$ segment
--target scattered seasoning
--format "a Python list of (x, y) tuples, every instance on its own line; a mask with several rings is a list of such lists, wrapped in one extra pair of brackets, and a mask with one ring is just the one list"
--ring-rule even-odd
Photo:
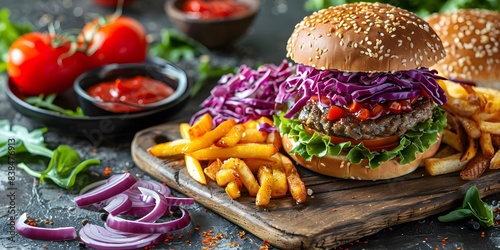
[(92, 151), (92, 153), (97, 153), (97, 149), (95, 148), (93, 148)]
[(481, 238), (485, 238), (485, 232), (483, 230), (481, 233)]
[(111, 168), (107, 167), (104, 169), (103, 177), (108, 177), (111, 173), (112, 175), (112, 171), (113, 172)]
[(81, 223), (83, 227), (84, 226), (88, 223), (88, 220), (87, 219), (83, 219)]
[(263, 242), (263, 246), (260, 247), (260, 250), (268, 250), (271, 245), (270, 244), (270, 243), (265, 240)]

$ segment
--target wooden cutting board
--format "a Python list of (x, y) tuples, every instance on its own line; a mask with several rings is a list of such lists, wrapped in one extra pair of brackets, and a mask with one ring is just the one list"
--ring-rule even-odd
[(211, 182), (207, 185), (202, 185), (190, 178), (186, 171), (182, 158), (159, 159), (148, 153), (147, 149), (158, 143), (180, 138), (178, 124), (165, 124), (140, 131), (136, 134), (131, 147), (133, 159), (138, 166), (153, 177), (192, 198), (198, 202), (255, 235), (279, 248), (288, 249), (327, 249), (376, 233), (382, 229), (403, 223), (422, 219), (454, 208), (460, 205), (466, 191), (472, 185), (477, 186), (483, 197), (500, 191), (500, 171), (486, 171), (480, 179), (467, 182), (461, 180), (458, 173), (432, 177), (427, 175), (422, 168), (409, 175), (391, 180), (369, 181), (343, 180), (319, 175), (300, 167), (298, 169), (307, 188), (314, 191), (305, 204), (296, 204), (290, 196), (284, 198), (272, 200), (269, 206), (265, 208), (255, 207), (255, 198), (244, 194), (236, 201), (231, 200), (222, 188)]

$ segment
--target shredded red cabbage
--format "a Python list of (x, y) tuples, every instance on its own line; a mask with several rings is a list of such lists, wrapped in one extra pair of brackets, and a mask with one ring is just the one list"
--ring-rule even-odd
[(393, 100), (403, 100), (422, 95), (422, 90), (438, 104), (441, 105), (445, 103), (447, 99), (444, 92), (440, 87), (436, 80), (445, 78), (437, 75), (437, 71), (426, 68), (421, 68), (417, 70), (398, 71), (393, 73), (387, 72), (346, 72), (335, 70), (319, 70), (309, 66), (298, 65), (296, 74), (289, 77), (280, 87), (279, 93), (276, 98), (277, 103), (285, 103), (289, 100), (296, 100), (295, 104), (290, 108), (284, 118), (290, 118), (302, 108), (313, 95), (328, 98), (333, 105), (342, 106), (346, 106), (354, 102), (365, 102), (380, 103)]
[(256, 71), (245, 65), (241, 65), (236, 75), (230, 74), (221, 77), (216, 86), (212, 89), (211, 94), (201, 105), (202, 109), (192, 116), (191, 125), (201, 116), (206, 113), (212, 115), (215, 126), (228, 119), (234, 119), (237, 123), (241, 123), (264, 116), (271, 117), (276, 113), (275, 104), (275, 98), (279, 91), (280, 86), (293, 72), (295, 67), (290, 63), (285, 60), (278, 66), (273, 64), (267, 64), (260, 66)]

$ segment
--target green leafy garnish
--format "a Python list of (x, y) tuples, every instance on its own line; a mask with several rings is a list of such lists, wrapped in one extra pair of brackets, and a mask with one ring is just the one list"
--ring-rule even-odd
[(200, 57), (200, 63), (198, 67), (198, 74), (195, 82), (191, 91), (191, 96), (195, 96), (200, 90), (202, 88), (206, 81), (219, 78), (224, 75), (229, 74), (235, 74), (238, 68), (239, 67), (229, 67), (231, 66), (223, 67), (215, 67), (210, 64), (210, 57), (206, 55)]
[[(496, 0), (448, 0), (434, 1), (422, 0), (402, 1), (398, 1), (396, 5), (394, 1), (382, 0), (366, 0), (363, 2), (379, 2), (391, 4), (413, 12), (422, 17), (423, 17), (436, 12), (445, 12), (460, 9), (480, 8), (500, 11), (500, 3)], [(349, 3), (360, 2), (356, 0), (307, 0), (305, 3), (304, 8), (309, 11), (313, 11), (333, 6)]]
[(338, 155), (343, 151), (347, 152), (347, 157), (351, 163), (356, 164), (360, 163), (363, 159), (368, 159), (369, 166), (373, 169), (379, 166), (384, 162), (398, 157), (402, 165), (412, 162), (416, 157), (416, 153), (421, 153), (426, 150), (438, 140), (438, 132), (442, 132), (447, 123), (446, 115), (443, 109), (439, 106), (434, 109), (432, 118), (427, 121), (418, 124), (402, 136), (401, 136), (399, 145), (393, 149), (389, 150), (383, 150), (380, 152), (371, 151), (361, 143), (357, 145), (353, 145), (349, 142), (334, 144), (330, 141), (330, 136), (323, 136), (316, 132), (312, 134), (306, 131), (299, 120), (283, 118), (283, 114), (279, 117), (275, 116), (274, 122), (283, 134), (287, 134), (296, 144), (290, 153), (299, 155), (309, 161), (315, 156), (320, 157), (327, 155)]
[(182, 59), (189, 60), (193, 60), (197, 56), (201, 54), (210, 54), (207, 48), (200, 44), (172, 29), (162, 29), (160, 33), (160, 38), (159, 42), (153, 45), (149, 50), (149, 55), (160, 57), (169, 61), (173, 62), (177, 62)]
[(11, 45), (17, 38), (26, 33), (32, 31), (31, 25), (11, 22), (9, 19), (10, 11), (6, 8), (2, 8), (0, 11), (0, 73), (5, 71), (6, 69), (7, 54), (9, 49)]
[(16, 154), (25, 152), (37, 155), (48, 157), (52, 157), (53, 153), (51, 150), (47, 149), (45, 144), (43, 135), (47, 130), (46, 128), (42, 128), (36, 129), (30, 132), (25, 127), (17, 125), (10, 126), (9, 120), (0, 120), (0, 158), (8, 155), (11, 150), (8, 148), (15, 148)]
[(32, 97), (28, 97), (24, 100), (25, 102), (37, 107), (42, 108), (70, 116), (77, 117), (81, 117), (85, 116), (81, 107), (77, 107), (75, 111), (71, 110), (65, 109), (53, 103), (57, 95), (55, 94), (51, 94), (46, 96), (46, 98), (42, 93), (41, 95)]
[(18, 167), (33, 177), (39, 178), (41, 183), (46, 178), (50, 179), (59, 186), (67, 189), (73, 186), (75, 182), (77, 174), (88, 169), (89, 166), (101, 164), (98, 159), (91, 159), (83, 161), (75, 150), (66, 145), (61, 145), (56, 148), (47, 168), (41, 172), (36, 171), (30, 168), (24, 163), (19, 163)]
[(484, 227), (489, 227), (494, 225), (494, 220), (493, 211), (489, 208), (488, 204), (482, 201), (479, 194), (477, 187), (471, 186), (466, 193), (461, 207), (445, 215), (437, 217), (440, 222), (449, 222), (461, 220), (469, 217), (473, 216), (478, 219), (481, 226)]
[(48, 130), (45, 128), (36, 129), (30, 132), (24, 126), (16, 125), (10, 126), (9, 120), (0, 120), (0, 158), (9, 157), (14, 151), (15, 154), (28, 153), (34, 156), (40, 156), (51, 159), (46, 169), (40, 172), (32, 169), (23, 162), (18, 163), (17, 167), (34, 177), (39, 178), (42, 183), (45, 177), (50, 179), (59, 186), (67, 189), (74, 185), (77, 174), (88, 169), (89, 165), (97, 165), (101, 162), (97, 159), (91, 159), (83, 161), (75, 150), (66, 145), (60, 145), (53, 151), (47, 148), (45, 144), (43, 134)]

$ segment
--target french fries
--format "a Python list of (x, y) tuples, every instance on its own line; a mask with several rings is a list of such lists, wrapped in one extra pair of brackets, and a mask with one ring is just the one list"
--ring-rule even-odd
[(244, 191), (255, 198), (255, 205), (260, 206), (267, 206), (274, 199), (285, 197), (289, 191), (292, 198), (298, 203), (302, 203), (306, 201), (307, 192), (304, 184), (291, 160), (279, 152), (282, 146), (279, 132), (275, 131), (268, 132), (260, 130), (261, 124), (273, 126), (273, 121), (265, 117), (238, 124), (233, 120), (222, 121), (217, 127), (212, 127), (213, 118), (209, 115), (203, 115), (190, 126), (186, 123), (180, 124), (181, 139), (155, 145), (148, 149), (151, 154), (158, 157), (169, 157), (183, 154), (188, 175), (201, 184), (207, 184), (207, 179), (214, 181), (218, 186), (224, 187), (227, 195), (232, 199), (238, 199)]
[(448, 98), (447, 102), (443, 107), (447, 111), (448, 125), (443, 134), (443, 143), (459, 152), (451, 155), (442, 154), (440, 157), (437, 153), (434, 157), (424, 161), (427, 172), (431, 175), (443, 174), (460, 171), (461, 178), (465, 180), (471, 180), (479, 178), (487, 169), (500, 169), (500, 91), (482, 87), (475, 87), (468, 85), (458, 84), (447, 81), (440, 81), (439, 83), (443, 88)]

